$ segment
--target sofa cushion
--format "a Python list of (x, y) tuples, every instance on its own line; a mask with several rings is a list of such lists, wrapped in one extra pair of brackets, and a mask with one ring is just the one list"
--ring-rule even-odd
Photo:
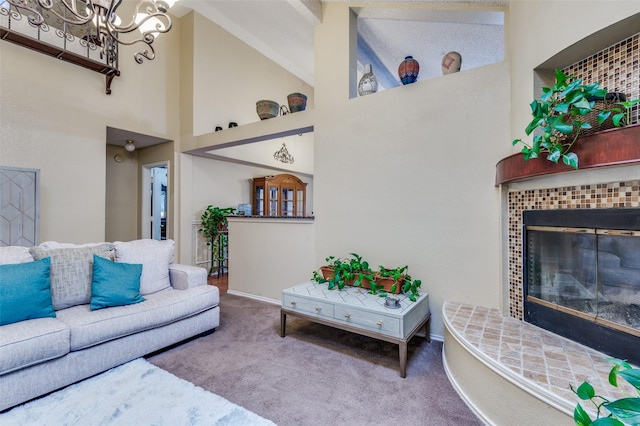
[(6, 246), (4, 247), (0, 247), (0, 265), (7, 264), (14, 264), (27, 262), (31, 262), (34, 260), (29, 251), (29, 247), (15, 246)]
[(37, 260), (47, 257), (51, 257), (51, 292), (54, 310), (58, 310), (81, 304), (89, 304), (91, 295), (91, 283), (93, 267), (93, 255), (96, 254), (101, 257), (113, 259), (114, 244), (103, 243), (92, 246), (55, 248), (51, 249), (46, 249), (42, 247), (32, 247), (30, 251), (33, 257)]
[(145, 300), (140, 294), (140, 278), (142, 270), (142, 265), (138, 264), (117, 263), (94, 254), (93, 271), (91, 290), (90, 310), (94, 310), (109, 307), (139, 303)]
[(50, 289), (50, 259), (47, 258), (37, 261), (16, 264), (0, 265), (0, 326), (26, 320), (56, 316), (53, 310)]
[(173, 240), (165, 240), (161, 241), (149, 239), (143, 239), (127, 242), (114, 242), (115, 248), (115, 258), (117, 262), (122, 262), (143, 265), (141, 279), (140, 292), (143, 296), (149, 294), (157, 292), (170, 287), (169, 270), (169, 264), (173, 262), (175, 244)]
[(211, 286), (200, 286), (189, 290), (175, 290), (171, 288), (145, 296), (146, 300), (141, 303), (91, 311), (88, 305), (76, 306), (57, 312), (58, 318), (70, 326), (71, 332), (71, 350), (76, 351), (131, 334), (165, 325), (201, 312), (218, 305), (219, 301), (219, 293), (217, 287)]
[(2, 332), (0, 332), (0, 375), (63, 356), (69, 352), (70, 342), (70, 333), (67, 325), (55, 318), (43, 318), (24, 321), (2, 326)]

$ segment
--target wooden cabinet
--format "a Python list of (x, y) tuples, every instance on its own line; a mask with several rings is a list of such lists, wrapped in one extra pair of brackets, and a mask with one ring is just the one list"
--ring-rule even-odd
[(253, 178), (253, 214), (260, 216), (288, 216), (297, 217), (306, 216), (306, 183), (302, 182), (299, 178), (290, 174), (278, 174), (280, 175)]

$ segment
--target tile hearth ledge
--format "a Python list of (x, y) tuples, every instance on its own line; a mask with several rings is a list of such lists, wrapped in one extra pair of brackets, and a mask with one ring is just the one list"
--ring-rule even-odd
[(569, 386), (578, 387), (585, 379), (593, 385), (597, 393), (606, 397), (619, 398), (635, 392), (626, 382), (618, 390), (609, 385), (607, 379), (612, 364), (604, 360), (609, 356), (520, 320), (502, 315), (497, 309), (446, 301), (443, 307), (443, 317), (445, 325), (445, 343), (443, 351), (443, 360), (448, 377), (462, 398), (478, 416), (490, 424), (572, 424), (573, 411), (578, 401)]

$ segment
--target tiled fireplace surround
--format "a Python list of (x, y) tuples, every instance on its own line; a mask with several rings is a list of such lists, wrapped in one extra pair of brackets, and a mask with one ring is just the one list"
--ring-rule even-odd
[[(626, 383), (622, 383), (622, 393), (608, 385), (607, 376), (612, 365), (602, 359), (605, 355), (524, 322), (523, 317), (523, 270), (522, 211), (527, 210), (618, 208), (640, 207), (640, 169), (635, 165), (631, 172), (625, 171), (601, 174), (602, 180), (582, 171), (570, 172), (571, 177), (564, 179), (565, 174), (561, 174), (552, 179), (546, 178), (540, 183), (529, 181), (527, 185), (508, 185), (504, 186), (506, 203), (507, 285), (505, 292), (505, 312), (478, 306), (447, 303), (444, 308), (445, 315), (456, 332), (489, 364), (502, 371), (501, 376), (508, 377), (515, 383), (524, 383), (541, 399), (570, 415), (578, 399), (570, 390), (569, 385), (577, 386), (585, 380), (589, 381), (602, 396), (619, 397), (632, 390)], [(586, 82), (599, 81), (610, 91), (624, 92), (631, 99), (640, 98), (640, 37), (639, 33), (564, 69), (565, 73), (581, 78)], [(632, 115), (631, 124), (640, 122), (640, 108), (636, 108)], [(582, 180), (583, 172), (591, 177)]]

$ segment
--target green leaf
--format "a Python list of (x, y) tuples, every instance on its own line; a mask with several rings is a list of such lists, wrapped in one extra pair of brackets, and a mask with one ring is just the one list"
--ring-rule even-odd
[(582, 99), (577, 102), (574, 103), (574, 106), (578, 108), (586, 110), (586, 111), (583, 115), (591, 111), (592, 107), (592, 105), (587, 99), (583, 97)]
[(597, 116), (597, 120), (598, 124), (602, 124), (611, 114), (611, 112), (609, 111), (601, 111)]
[(558, 84), (565, 85), (567, 80), (567, 76), (560, 70), (556, 69), (555, 72), (555, 79), (557, 83)]
[(522, 140), (520, 139), (516, 139), (512, 141), (512, 146), (518, 145), (517, 144), (522, 142)]
[(561, 133), (566, 134), (571, 134), (573, 131), (573, 125), (565, 122), (564, 121), (563, 117), (558, 116), (554, 116), (549, 119), (549, 124), (552, 128)]
[(563, 162), (567, 165), (573, 167), (574, 169), (578, 169), (578, 158), (576, 154), (571, 152), (566, 154), (562, 155)]
[(617, 374), (622, 365), (618, 363), (611, 369), (608, 376), (608, 380), (611, 385), (616, 387), (618, 386), (617, 381)]
[(587, 426), (592, 424), (592, 420), (586, 412), (582, 407), (582, 406), (578, 404), (575, 409), (573, 417), (576, 425), (581, 426)]
[(560, 159), (561, 153), (559, 150), (555, 150), (555, 151), (550, 152), (548, 156), (547, 157), (548, 160), (554, 162), (554, 163), (558, 163), (559, 159)]
[(635, 368), (621, 371), (620, 370), (617, 374), (623, 378), (628, 382), (635, 388), (640, 391), (640, 369)]
[(603, 417), (596, 420), (592, 423), (591, 422), (591, 426), (625, 426), (625, 424), (619, 420), (616, 419), (611, 417)]
[(595, 396), (595, 391), (592, 385), (585, 381), (578, 388), (575, 392), (578, 397), (582, 400), (589, 400)]
[(559, 113), (565, 114), (568, 112), (570, 105), (569, 103), (561, 103), (563, 104), (559, 104), (554, 107), (555, 111)]
[(624, 125), (625, 113), (617, 113), (619, 114), (615, 114), (612, 116), (612, 120), (614, 124), (616, 127), (620, 127)]
[(640, 397), (629, 397), (620, 399), (603, 404), (603, 406), (618, 418), (630, 424), (640, 424)]

